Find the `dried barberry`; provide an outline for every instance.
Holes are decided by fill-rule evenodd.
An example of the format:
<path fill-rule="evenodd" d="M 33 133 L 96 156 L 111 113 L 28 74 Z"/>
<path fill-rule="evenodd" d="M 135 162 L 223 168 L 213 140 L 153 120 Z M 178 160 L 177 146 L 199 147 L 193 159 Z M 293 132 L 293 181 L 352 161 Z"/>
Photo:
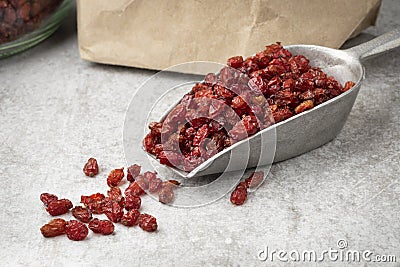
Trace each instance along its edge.
<path fill-rule="evenodd" d="M 139 196 L 133 195 L 127 195 L 125 199 L 125 209 L 128 210 L 135 209 L 139 209 L 141 205 L 141 198 Z"/>
<path fill-rule="evenodd" d="M 53 200 L 58 200 L 58 197 L 56 195 L 48 193 L 43 193 L 40 195 L 40 199 L 46 207 L 51 203 L 49 202 L 55 201 Z"/>
<path fill-rule="evenodd" d="M 111 187 L 109 191 L 107 191 L 108 198 L 109 198 L 114 201 L 118 203 L 121 207 L 124 207 L 125 203 L 125 199 L 122 195 L 121 189 L 118 187 Z"/>
<path fill-rule="evenodd" d="M 60 200 L 55 200 L 50 202 L 47 207 L 46 209 L 50 215 L 55 216 L 61 215 L 67 213 L 73 206 L 72 202 L 70 200 L 66 199 L 58 199 Z"/>
<path fill-rule="evenodd" d="M 65 234 L 65 230 L 66 222 L 64 219 L 59 218 L 51 220 L 49 223 L 48 223 L 42 226 L 40 229 L 41 232 L 44 237 L 53 237 Z"/>
<path fill-rule="evenodd" d="M 157 223 L 156 218 L 148 214 L 140 214 L 138 221 L 139 225 L 143 230 L 148 232 L 152 232 L 156 231 L 158 226 Z"/>
<path fill-rule="evenodd" d="M 260 171 L 259 172 L 255 172 L 250 175 L 249 178 L 245 179 L 245 182 L 247 187 L 252 189 L 258 187 L 262 182 L 264 178 L 264 172 Z"/>
<path fill-rule="evenodd" d="M 123 215 L 121 219 L 121 223 L 126 226 L 133 226 L 138 224 L 138 220 L 140 215 L 140 212 L 136 209 L 132 209 L 127 212 L 127 213 Z"/>
<path fill-rule="evenodd" d="M 110 174 L 108 175 L 107 182 L 108 186 L 112 187 L 116 187 L 122 180 L 124 176 L 124 171 L 123 173 L 124 168 L 119 168 L 121 169 L 116 169 L 112 170 Z"/>
<path fill-rule="evenodd" d="M 88 226 L 90 230 L 91 230 L 95 233 L 99 233 L 105 235 L 109 235 L 113 233 L 114 231 L 114 225 L 111 221 L 107 220 L 100 220 L 96 218 L 90 221 Z"/>
<path fill-rule="evenodd" d="M 108 201 L 106 201 L 103 206 L 103 212 L 111 221 L 115 223 L 119 222 L 124 213 L 123 214 L 123 210 L 120 205 L 117 202 L 110 200 Z"/>
<path fill-rule="evenodd" d="M 98 164 L 96 159 L 94 158 L 89 158 L 87 162 L 84 166 L 83 171 L 85 174 L 86 175 L 92 177 L 98 174 L 99 170 Z"/>
<path fill-rule="evenodd" d="M 130 183 L 131 182 L 135 181 L 135 178 L 139 175 L 141 170 L 141 166 L 135 164 L 129 167 L 128 166 L 127 173 L 127 179 Z M 152 129 L 151 126 L 150 129 Z"/>
<path fill-rule="evenodd" d="M 87 223 L 92 219 L 92 213 L 90 209 L 82 207 L 83 206 L 75 206 L 71 211 L 73 216 L 77 219 L 82 222 Z"/>
<path fill-rule="evenodd" d="M 159 201 L 164 204 L 168 204 L 173 202 L 174 198 L 174 193 L 172 189 L 172 187 L 164 187 L 159 191 L 158 195 L 159 197 Z"/>
<path fill-rule="evenodd" d="M 141 186 L 135 181 L 136 182 L 131 183 L 126 189 L 124 193 L 125 193 L 125 196 L 132 195 L 140 196 L 144 194 L 145 192 Z"/>
<path fill-rule="evenodd" d="M 95 214 L 102 214 L 103 212 L 103 201 L 105 198 L 104 194 L 100 193 L 96 193 L 89 196 L 81 196 L 81 202 Z"/>
<path fill-rule="evenodd" d="M 152 194 L 156 193 L 160 190 L 161 190 L 163 182 L 162 181 L 160 178 L 155 178 L 157 179 L 154 179 L 149 182 L 149 186 L 148 188 L 150 193 Z"/>
<path fill-rule="evenodd" d="M 80 241 L 86 238 L 88 234 L 88 229 L 86 225 L 79 221 L 75 220 L 71 220 L 67 222 L 65 228 L 65 234 L 66 232 L 68 238 L 74 241 Z"/>
<path fill-rule="evenodd" d="M 236 205 L 241 205 L 246 201 L 247 197 L 247 185 L 243 186 L 237 186 L 233 191 L 231 194 L 230 200 L 231 202 L 232 203 Z"/>

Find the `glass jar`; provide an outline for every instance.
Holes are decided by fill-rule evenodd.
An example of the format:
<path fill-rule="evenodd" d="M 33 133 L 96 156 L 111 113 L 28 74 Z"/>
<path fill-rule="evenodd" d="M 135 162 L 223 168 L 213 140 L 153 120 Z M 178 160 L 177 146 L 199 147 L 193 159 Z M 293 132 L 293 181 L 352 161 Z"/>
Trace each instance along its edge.
<path fill-rule="evenodd" d="M 68 14 L 71 4 L 71 0 L 0 0 L 0 59 L 23 51 L 35 45 L 49 37 L 59 26 L 61 22 Z"/>

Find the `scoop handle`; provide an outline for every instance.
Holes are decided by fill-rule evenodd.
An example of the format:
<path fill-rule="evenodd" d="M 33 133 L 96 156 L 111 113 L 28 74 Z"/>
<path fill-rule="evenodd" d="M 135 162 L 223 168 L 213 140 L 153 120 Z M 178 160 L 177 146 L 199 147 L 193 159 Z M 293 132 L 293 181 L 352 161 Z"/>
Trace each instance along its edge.
<path fill-rule="evenodd" d="M 400 46 L 400 28 L 398 28 L 377 37 L 369 41 L 354 47 L 345 50 L 360 60 L 365 60 L 373 56 L 383 53 L 392 49 Z"/>

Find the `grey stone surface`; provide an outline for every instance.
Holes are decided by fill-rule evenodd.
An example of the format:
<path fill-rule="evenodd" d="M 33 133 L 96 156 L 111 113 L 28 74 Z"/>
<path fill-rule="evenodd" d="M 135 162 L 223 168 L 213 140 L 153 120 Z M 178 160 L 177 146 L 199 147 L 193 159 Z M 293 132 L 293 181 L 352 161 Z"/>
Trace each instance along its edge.
<path fill-rule="evenodd" d="M 64 237 L 44 239 L 39 232 L 39 227 L 50 219 L 39 200 L 40 193 L 47 191 L 72 200 L 77 205 L 81 194 L 106 191 L 105 177 L 109 170 L 124 164 L 122 133 L 125 112 L 135 89 L 155 72 L 145 70 L 99 65 L 82 61 L 78 54 L 74 17 L 66 21 L 55 35 L 38 46 L 22 54 L 0 61 L 0 149 L 1 163 L 0 206 L 1 214 L 0 251 L 1 265 L 60 266 L 80 266 L 117 265 L 121 266 L 152 265 L 206 265 L 251 266 L 286 265 L 278 260 L 262 262 L 257 259 L 257 252 L 267 246 L 271 250 L 315 250 L 319 253 L 330 248 L 337 249 L 337 240 L 346 239 L 350 250 L 369 250 L 375 253 L 396 255 L 397 262 L 386 266 L 400 266 L 400 186 L 399 182 L 400 166 L 400 74 L 400 48 L 365 63 L 366 79 L 344 129 L 335 140 L 316 150 L 273 166 L 267 180 L 248 200 L 244 206 L 232 207 L 227 196 L 212 204 L 197 209 L 179 209 L 161 205 L 148 198 L 143 200 L 143 210 L 158 216 L 159 232 L 151 235 L 136 228 L 117 226 L 115 235 L 107 237 L 91 234 L 85 242 L 73 242 Z M 400 6 L 398 0 L 384 0 L 377 24 L 346 44 L 347 47 L 366 40 L 400 26 Z M 101 165 L 102 174 L 93 179 L 86 178 L 81 171 L 83 164 L 91 155 L 97 157 Z M 343 266 L 340 261 L 334 263 L 325 258 L 324 265 Z M 289 264 L 301 266 L 305 263 Z M 362 261 L 356 265 L 368 264 Z"/>

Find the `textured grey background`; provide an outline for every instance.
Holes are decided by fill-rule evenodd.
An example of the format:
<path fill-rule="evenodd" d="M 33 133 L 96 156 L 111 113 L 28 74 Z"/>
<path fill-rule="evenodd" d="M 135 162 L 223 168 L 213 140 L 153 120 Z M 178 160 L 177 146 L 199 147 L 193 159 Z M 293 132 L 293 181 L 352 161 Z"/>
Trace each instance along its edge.
<path fill-rule="evenodd" d="M 400 166 L 400 84 L 400 48 L 365 63 L 367 78 L 346 124 L 340 135 L 327 145 L 299 157 L 274 165 L 266 182 L 251 196 L 243 207 L 232 207 L 227 196 L 214 204 L 194 209 L 178 209 L 160 205 L 148 198 L 143 199 L 143 209 L 158 217 L 159 233 L 148 234 L 139 229 L 117 226 L 115 235 L 104 237 L 91 234 L 85 242 L 73 242 L 64 237 L 44 239 L 39 232 L 39 227 L 50 219 L 38 199 L 41 192 L 48 191 L 71 199 L 77 205 L 81 194 L 107 190 L 104 178 L 110 169 L 123 165 L 122 132 L 125 111 L 136 88 L 155 72 L 151 71 L 93 64 L 80 60 L 76 40 L 74 16 L 66 21 L 55 35 L 40 45 L 22 54 L 0 61 L 0 157 L 0 199 L 0 258 L 3 265 L 60 266 L 83 265 L 90 266 L 110 264 L 124 266 L 147 265 L 195 265 L 266 266 L 272 263 L 257 261 L 257 252 L 267 246 L 271 249 L 322 251 L 331 247 L 336 248 L 337 239 L 345 239 L 353 250 L 370 250 L 377 254 L 395 254 L 398 262 L 387 266 L 400 266 L 400 186 L 399 182 Z M 376 27 L 372 27 L 345 45 L 350 46 L 400 26 L 400 5 L 398 0 L 384 0 Z M 102 174 L 93 179 L 85 178 L 80 169 L 89 156 L 97 157 L 101 165 Z M 333 263 L 326 260 L 323 264 L 341 266 L 340 262 Z M 271 265 L 281 265 L 275 261 Z"/>

